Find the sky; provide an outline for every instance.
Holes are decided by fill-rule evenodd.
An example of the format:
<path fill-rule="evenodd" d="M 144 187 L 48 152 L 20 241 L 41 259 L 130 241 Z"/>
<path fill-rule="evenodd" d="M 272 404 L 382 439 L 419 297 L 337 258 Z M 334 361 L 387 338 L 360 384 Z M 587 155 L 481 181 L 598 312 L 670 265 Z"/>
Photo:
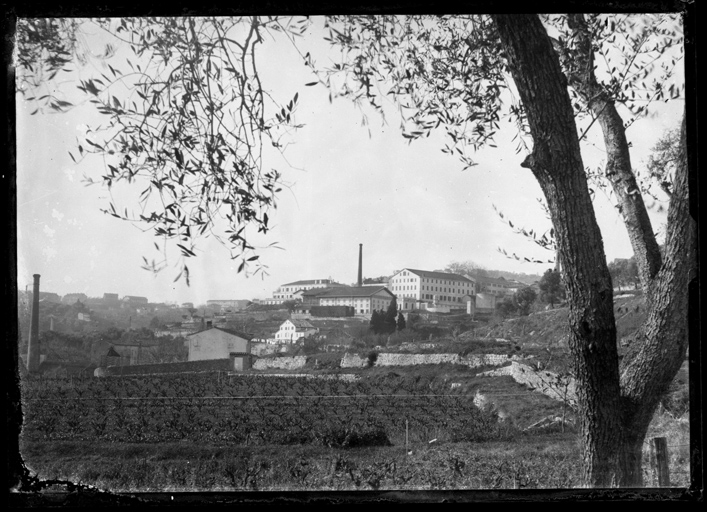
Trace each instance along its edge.
<path fill-rule="evenodd" d="M 551 227 L 537 203 L 542 194 L 530 171 L 519 166 L 526 155 L 515 153 L 514 124 L 506 123 L 496 139 L 497 149 L 488 148 L 473 155 L 478 165 L 464 171 L 462 162 L 440 151 L 445 143 L 441 132 L 410 144 L 401 135 L 393 104 L 386 105 L 387 124 L 375 113 L 368 110 L 368 126 L 362 126 L 362 114 L 347 98 L 330 100 L 323 86 L 305 87 L 314 78 L 287 41 L 266 42 L 261 60 L 263 85 L 284 102 L 298 92 L 297 122 L 304 124 L 285 151 L 286 160 L 273 152 L 266 153 L 266 168 L 277 167 L 288 186 L 279 194 L 268 234 L 254 239 L 256 247 L 278 246 L 257 251 L 268 275 L 247 276 L 237 272 L 237 263 L 229 259 L 229 252 L 214 239 L 200 241 L 196 258 L 190 258 L 191 286 L 177 277 L 178 252 L 170 252 L 169 266 L 155 275 L 141 268 L 143 258 L 155 259 L 154 235 L 142 227 L 100 213 L 108 204 L 110 193 L 99 185 L 85 186 L 83 175 L 100 178 L 104 163 L 99 159 L 87 159 L 76 165 L 69 156 L 85 126 L 98 119 L 88 106 L 80 106 L 66 113 L 29 115 L 34 108 L 17 95 L 17 171 L 18 289 L 31 288 L 33 274 L 41 274 L 41 290 L 63 294 L 80 292 L 96 298 L 108 293 L 145 296 L 152 302 L 202 303 L 214 299 L 265 299 L 282 284 L 305 279 L 329 279 L 352 285 L 357 279 L 359 244 L 363 244 L 363 277 L 387 276 L 402 268 L 440 269 L 452 262 L 469 260 L 490 269 L 541 274 L 552 265 L 524 263 L 504 257 L 497 249 L 545 261 L 553 256 L 513 232 L 494 210 L 494 206 L 516 225 L 542 232 Z M 639 120 L 627 130 L 634 168 L 644 165 L 657 138 L 680 123 L 683 101 L 656 104 L 651 116 Z M 631 257 L 632 251 L 622 220 L 602 191 L 596 194 L 595 209 L 604 240 L 607 259 Z M 582 149 L 585 166 L 594 168 L 604 165 L 600 128 L 593 126 Z M 326 64 L 328 47 L 314 28 L 300 46 L 311 51 L 318 63 Z M 650 208 L 654 228 L 662 234 L 666 213 Z"/>

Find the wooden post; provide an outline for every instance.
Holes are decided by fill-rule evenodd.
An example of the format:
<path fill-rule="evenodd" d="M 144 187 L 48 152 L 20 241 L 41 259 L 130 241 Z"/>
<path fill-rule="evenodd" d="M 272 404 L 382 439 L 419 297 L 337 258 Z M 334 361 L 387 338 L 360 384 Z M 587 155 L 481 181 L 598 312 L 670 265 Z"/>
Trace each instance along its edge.
<path fill-rule="evenodd" d="M 658 437 L 653 439 L 652 447 L 655 454 L 655 470 L 658 477 L 658 487 L 671 487 L 670 480 L 668 460 L 669 460 L 667 446 L 667 442 L 665 437 Z"/>
<path fill-rule="evenodd" d="M 406 455 L 407 457 L 408 449 L 408 421 L 406 418 L 406 423 L 405 421 L 406 426 L 405 445 L 405 449 Z"/>

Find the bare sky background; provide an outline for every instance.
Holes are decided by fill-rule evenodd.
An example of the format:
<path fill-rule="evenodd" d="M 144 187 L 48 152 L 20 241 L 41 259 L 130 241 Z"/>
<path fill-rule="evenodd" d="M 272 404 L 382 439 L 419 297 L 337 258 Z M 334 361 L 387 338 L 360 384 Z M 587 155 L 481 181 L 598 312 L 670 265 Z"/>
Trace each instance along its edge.
<path fill-rule="evenodd" d="M 443 133 L 409 144 L 400 134 L 399 121 L 393 104 L 386 105 L 387 123 L 368 109 L 368 126 L 361 126 L 362 114 L 349 100 L 337 99 L 330 103 L 324 86 L 304 87 L 314 79 L 288 41 L 268 41 L 260 58 L 263 85 L 284 103 L 299 92 L 297 121 L 306 126 L 293 135 L 285 154 L 287 163 L 276 153 L 266 153 L 266 168 L 279 168 L 289 186 L 280 193 L 267 236 L 252 239 L 258 247 L 275 242 L 283 249 L 271 248 L 259 252 L 269 274 L 263 277 L 238 274 L 227 250 L 214 240 L 202 241 L 197 258 L 190 261 L 191 287 L 182 280 L 176 281 L 178 252 L 168 253 L 170 266 L 156 275 L 142 269 L 143 258 L 160 258 L 153 247 L 154 235 L 143 228 L 102 214 L 99 210 L 108 206 L 109 192 L 98 185 L 84 186 L 83 174 L 100 179 L 104 163 L 100 158 L 89 158 L 76 165 L 69 157 L 83 126 L 101 120 L 88 106 L 80 106 L 67 113 L 28 115 L 33 108 L 17 95 L 17 156 L 18 288 L 31 287 L 32 274 L 42 274 L 41 290 L 59 293 L 83 292 L 92 297 L 110 293 L 145 296 L 152 302 L 173 301 L 202 303 L 210 299 L 247 299 L 268 297 L 280 284 L 303 279 L 331 278 L 349 284 L 356 281 L 359 243 L 364 244 L 363 271 L 365 277 L 389 275 L 402 267 L 437 270 L 454 261 L 471 260 L 488 268 L 539 274 L 552 265 L 521 263 L 499 254 L 498 247 L 517 254 L 545 260 L 554 256 L 513 233 L 494 211 L 493 204 L 517 225 L 543 232 L 551 226 L 536 201 L 542 194 L 530 171 L 519 166 L 525 155 L 515 153 L 515 125 L 506 121 L 496 140 L 497 148 L 488 148 L 474 155 L 478 166 L 462 172 L 462 162 L 442 152 Z M 684 102 L 656 103 L 650 116 L 638 121 L 628 129 L 634 168 L 644 166 L 652 147 L 665 130 L 678 126 Z M 633 254 L 623 223 L 604 192 L 597 192 L 595 206 L 608 260 Z M 582 148 L 585 166 L 595 168 L 604 164 L 600 127 L 595 124 Z M 300 46 L 314 55 L 317 65 L 328 65 L 328 46 L 315 26 Z M 649 210 L 662 243 L 666 212 Z M 64 90 L 71 91 L 75 77 L 69 77 Z"/>

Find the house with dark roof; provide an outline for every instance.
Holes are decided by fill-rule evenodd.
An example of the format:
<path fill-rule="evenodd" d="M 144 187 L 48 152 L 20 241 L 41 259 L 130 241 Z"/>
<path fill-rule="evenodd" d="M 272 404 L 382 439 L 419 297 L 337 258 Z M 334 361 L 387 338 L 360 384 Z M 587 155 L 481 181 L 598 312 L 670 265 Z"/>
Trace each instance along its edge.
<path fill-rule="evenodd" d="M 385 311 L 394 298 L 394 294 L 384 286 L 364 286 L 360 287 L 356 287 L 334 288 L 318 298 L 321 306 L 349 306 L 354 308 L 356 315 L 371 315 L 374 310 Z"/>
<path fill-rule="evenodd" d="M 159 349 L 159 341 L 153 338 L 139 337 L 134 337 L 130 339 L 120 339 L 111 341 L 111 346 L 105 358 L 116 358 L 115 353 L 119 357 L 112 362 L 106 362 L 102 365 L 110 364 L 123 365 L 133 365 L 151 363 L 156 360 Z"/>
<path fill-rule="evenodd" d="M 389 281 L 389 288 L 396 296 L 399 310 L 426 309 L 431 306 L 443 309 L 456 309 L 467 308 L 466 302 L 476 294 L 476 283 L 470 278 L 457 274 L 443 272 L 404 268 L 393 275 Z"/>
<path fill-rule="evenodd" d="M 218 327 L 207 327 L 206 329 L 190 334 L 186 336 L 189 352 L 188 361 L 204 360 L 211 359 L 226 359 L 230 357 L 244 357 L 249 360 L 251 352 L 250 342 L 251 338 L 249 335 L 229 329 Z"/>

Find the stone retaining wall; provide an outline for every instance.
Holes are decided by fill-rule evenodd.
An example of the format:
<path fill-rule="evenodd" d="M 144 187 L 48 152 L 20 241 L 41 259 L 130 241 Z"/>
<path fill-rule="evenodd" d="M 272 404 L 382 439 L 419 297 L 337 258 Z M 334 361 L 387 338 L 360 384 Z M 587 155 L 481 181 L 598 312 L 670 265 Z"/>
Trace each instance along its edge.
<path fill-rule="evenodd" d="M 238 374 L 234 373 L 234 375 L 249 377 L 263 378 L 264 377 L 278 377 L 299 378 L 321 380 L 338 380 L 350 382 L 360 380 L 360 376 L 355 374 L 307 374 L 301 373 L 295 374 L 291 373 L 283 374 L 276 373 L 260 374 Z"/>
<path fill-rule="evenodd" d="M 267 370 L 271 369 L 290 370 L 303 368 L 307 361 L 306 356 L 293 356 L 290 357 L 260 358 L 253 362 L 252 369 L 257 370 Z"/>
<path fill-rule="evenodd" d="M 480 375 L 487 376 L 498 376 L 509 375 L 517 382 L 533 388 L 538 391 L 554 399 L 561 401 L 567 399 L 570 403 L 576 400 L 575 380 L 570 380 L 565 391 L 564 383 L 557 383 L 557 375 L 551 372 L 545 371 L 538 371 L 527 365 L 514 361 L 508 366 L 486 372 Z"/>
<path fill-rule="evenodd" d="M 458 354 L 414 354 L 392 353 L 379 353 L 375 362 L 375 366 L 407 366 L 433 364 L 441 364 L 445 363 L 454 364 L 465 365 L 471 368 L 486 366 L 497 366 L 505 364 L 509 361 L 518 360 L 517 356 L 509 357 L 504 354 L 493 354 L 461 356 Z M 355 354 L 346 353 L 342 359 L 340 365 L 343 368 L 362 368 L 368 366 L 368 358 Z"/>

